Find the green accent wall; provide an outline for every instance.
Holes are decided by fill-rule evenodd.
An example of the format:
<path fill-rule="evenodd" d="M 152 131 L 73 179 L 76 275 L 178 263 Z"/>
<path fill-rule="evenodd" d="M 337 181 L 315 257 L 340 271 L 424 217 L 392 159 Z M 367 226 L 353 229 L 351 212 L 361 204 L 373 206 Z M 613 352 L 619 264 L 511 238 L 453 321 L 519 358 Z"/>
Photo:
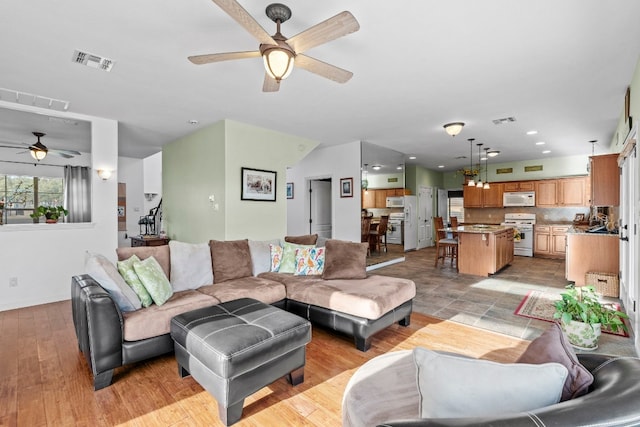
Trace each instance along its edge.
<path fill-rule="evenodd" d="M 163 147 L 163 224 L 170 238 L 186 242 L 198 243 L 214 239 L 219 240 L 252 239 L 261 240 L 285 236 L 287 227 L 286 206 L 286 168 L 296 164 L 317 146 L 319 142 L 229 120 L 224 120 L 190 134 Z M 267 170 L 276 172 L 276 202 L 241 200 L 241 167 Z"/>

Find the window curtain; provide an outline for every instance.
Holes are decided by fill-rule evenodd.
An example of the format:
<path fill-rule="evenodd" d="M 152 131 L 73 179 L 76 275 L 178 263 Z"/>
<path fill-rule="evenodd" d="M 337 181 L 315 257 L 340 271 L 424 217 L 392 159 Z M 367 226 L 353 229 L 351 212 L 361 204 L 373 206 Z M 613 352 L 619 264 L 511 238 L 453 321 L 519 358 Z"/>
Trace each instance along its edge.
<path fill-rule="evenodd" d="M 75 223 L 91 221 L 91 191 L 90 168 L 81 166 L 67 166 L 64 167 L 64 183 L 65 187 L 64 194 L 64 206 L 69 212 L 67 218 L 67 222 Z"/>

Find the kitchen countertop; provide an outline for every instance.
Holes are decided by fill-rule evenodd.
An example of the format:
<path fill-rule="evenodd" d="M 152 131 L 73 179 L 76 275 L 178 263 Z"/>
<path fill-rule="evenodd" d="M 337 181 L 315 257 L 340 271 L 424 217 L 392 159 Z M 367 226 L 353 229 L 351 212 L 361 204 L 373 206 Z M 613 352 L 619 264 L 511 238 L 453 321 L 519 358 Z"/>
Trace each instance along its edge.
<path fill-rule="evenodd" d="M 618 234 L 617 230 L 614 232 L 592 232 L 594 233 L 589 232 L 584 228 L 572 227 L 567 230 L 567 234 L 577 234 L 581 235 L 600 236 L 614 237 L 617 238 L 619 237 L 619 232 Z"/>
<path fill-rule="evenodd" d="M 442 229 L 447 232 L 468 233 L 475 233 L 480 234 L 485 233 L 489 233 L 493 234 L 501 232 L 506 230 L 514 228 L 509 226 L 495 225 L 475 224 L 473 225 L 467 225 L 455 227 L 450 227 Z"/>

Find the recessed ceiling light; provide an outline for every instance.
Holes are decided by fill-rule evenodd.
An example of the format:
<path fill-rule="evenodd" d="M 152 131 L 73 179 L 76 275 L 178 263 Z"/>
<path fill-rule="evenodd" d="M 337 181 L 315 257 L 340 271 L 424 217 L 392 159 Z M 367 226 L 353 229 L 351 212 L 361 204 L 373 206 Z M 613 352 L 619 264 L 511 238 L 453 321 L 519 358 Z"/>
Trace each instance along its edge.
<path fill-rule="evenodd" d="M 544 154 L 552 153 L 551 152 L 551 150 L 545 150 L 541 152 Z"/>
<path fill-rule="evenodd" d="M 529 130 L 531 131 L 527 131 L 526 134 L 529 135 L 534 135 L 538 133 L 538 131 L 534 130 Z"/>
<path fill-rule="evenodd" d="M 190 121 L 189 119 L 187 123 L 191 125 L 198 125 L 199 123 L 199 121 L 195 119 L 191 119 Z"/>
<path fill-rule="evenodd" d="M 376 165 L 372 166 L 372 169 L 375 170 L 380 170 L 381 168 L 381 166 L 379 165 Z"/>
<path fill-rule="evenodd" d="M 438 168 L 443 168 L 446 166 L 442 165 L 438 165 Z"/>
<path fill-rule="evenodd" d="M 410 161 L 411 160 L 415 160 L 416 158 L 416 156 L 409 156 Z"/>
<path fill-rule="evenodd" d="M 398 170 L 402 170 L 403 169 L 402 165 L 398 165 L 396 169 Z"/>
<path fill-rule="evenodd" d="M 535 144 L 540 146 L 541 145 L 545 145 L 545 142 L 543 141 L 538 141 L 540 142 L 536 142 Z"/>

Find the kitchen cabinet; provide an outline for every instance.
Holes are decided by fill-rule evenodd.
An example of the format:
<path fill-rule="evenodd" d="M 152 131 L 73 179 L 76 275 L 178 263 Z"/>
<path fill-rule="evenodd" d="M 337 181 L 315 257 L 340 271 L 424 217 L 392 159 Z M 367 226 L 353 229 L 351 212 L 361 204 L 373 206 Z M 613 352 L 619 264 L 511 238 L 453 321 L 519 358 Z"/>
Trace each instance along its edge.
<path fill-rule="evenodd" d="M 402 196 L 410 194 L 410 190 L 402 188 L 396 188 L 392 189 L 372 189 L 362 190 L 362 209 L 379 208 L 386 208 L 386 198 L 389 197 Z"/>
<path fill-rule="evenodd" d="M 536 225 L 534 228 L 534 256 L 553 258 L 565 258 L 566 246 L 566 235 L 569 225 Z"/>
<path fill-rule="evenodd" d="M 593 234 L 581 232 L 571 232 L 567 234 L 566 259 L 565 265 L 566 273 L 566 279 L 570 281 L 574 281 L 576 286 L 581 286 L 585 285 L 586 273 L 591 272 L 611 273 L 618 274 L 619 270 L 619 242 L 618 235 L 612 234 Z"/>
<path fill-rule="evenodd" d="M 375 208 L 376 207 L 375 203 L 376 203 L 375 197 L 376 195 L 376 191 L 374 190 L 362 190 L 362 208 L 365 209 Z"/>
<path fill-rule="evenodd" d="M 490 231 L 480 231 L 474 230 L 472 226 L 468 228 L 473 231 L 467 232 L 463 226 L 462 231 L 458 232 L 458 269 L 460 273 L 487 276 L 495 273 L 513 261 L 514 244 L 513 235 L 513 229 L 509 228 L 499 227 Z"/>
<path fill-rule="evenodd" d="M 388 190 L 382 189 L 377 189 L 379 190 L 375 190 L 375 207 L 378 208 L 386 208 L 386 199 L 388 195 Z"/>
<path fill-rule="evenodd" d="M 535 181 L 536 203 L 536 207 L 552 207 L 575 206 L 589 206 L 589 186 L 590 188 L 588 177 L 576 177 L 574 178 L 566 178 Z"/>
<path fill-rule="evenodd" d="M 507 182 L 503 183 L 503 192 L 516 192 L 531 191 L 535 191 L 535 181 L 515 181 L 513 182 Z"/>
<path fill-rule="evenodd" d="M 594 206 L 619 206 L 619 200 L 620 174 L 617 159 L 619 154 L 610 154 L 606 155 L 590 156 L 591 204 Z"/>
<path fill-rule="evenodd" d="M 463 188 L 463 202 L 465 208 L 476 207 L 503 207 L 503 183 L 494 183 L 490 184 L 490 188 L 486 190 L 482 188 L 465 186 Z"/>

